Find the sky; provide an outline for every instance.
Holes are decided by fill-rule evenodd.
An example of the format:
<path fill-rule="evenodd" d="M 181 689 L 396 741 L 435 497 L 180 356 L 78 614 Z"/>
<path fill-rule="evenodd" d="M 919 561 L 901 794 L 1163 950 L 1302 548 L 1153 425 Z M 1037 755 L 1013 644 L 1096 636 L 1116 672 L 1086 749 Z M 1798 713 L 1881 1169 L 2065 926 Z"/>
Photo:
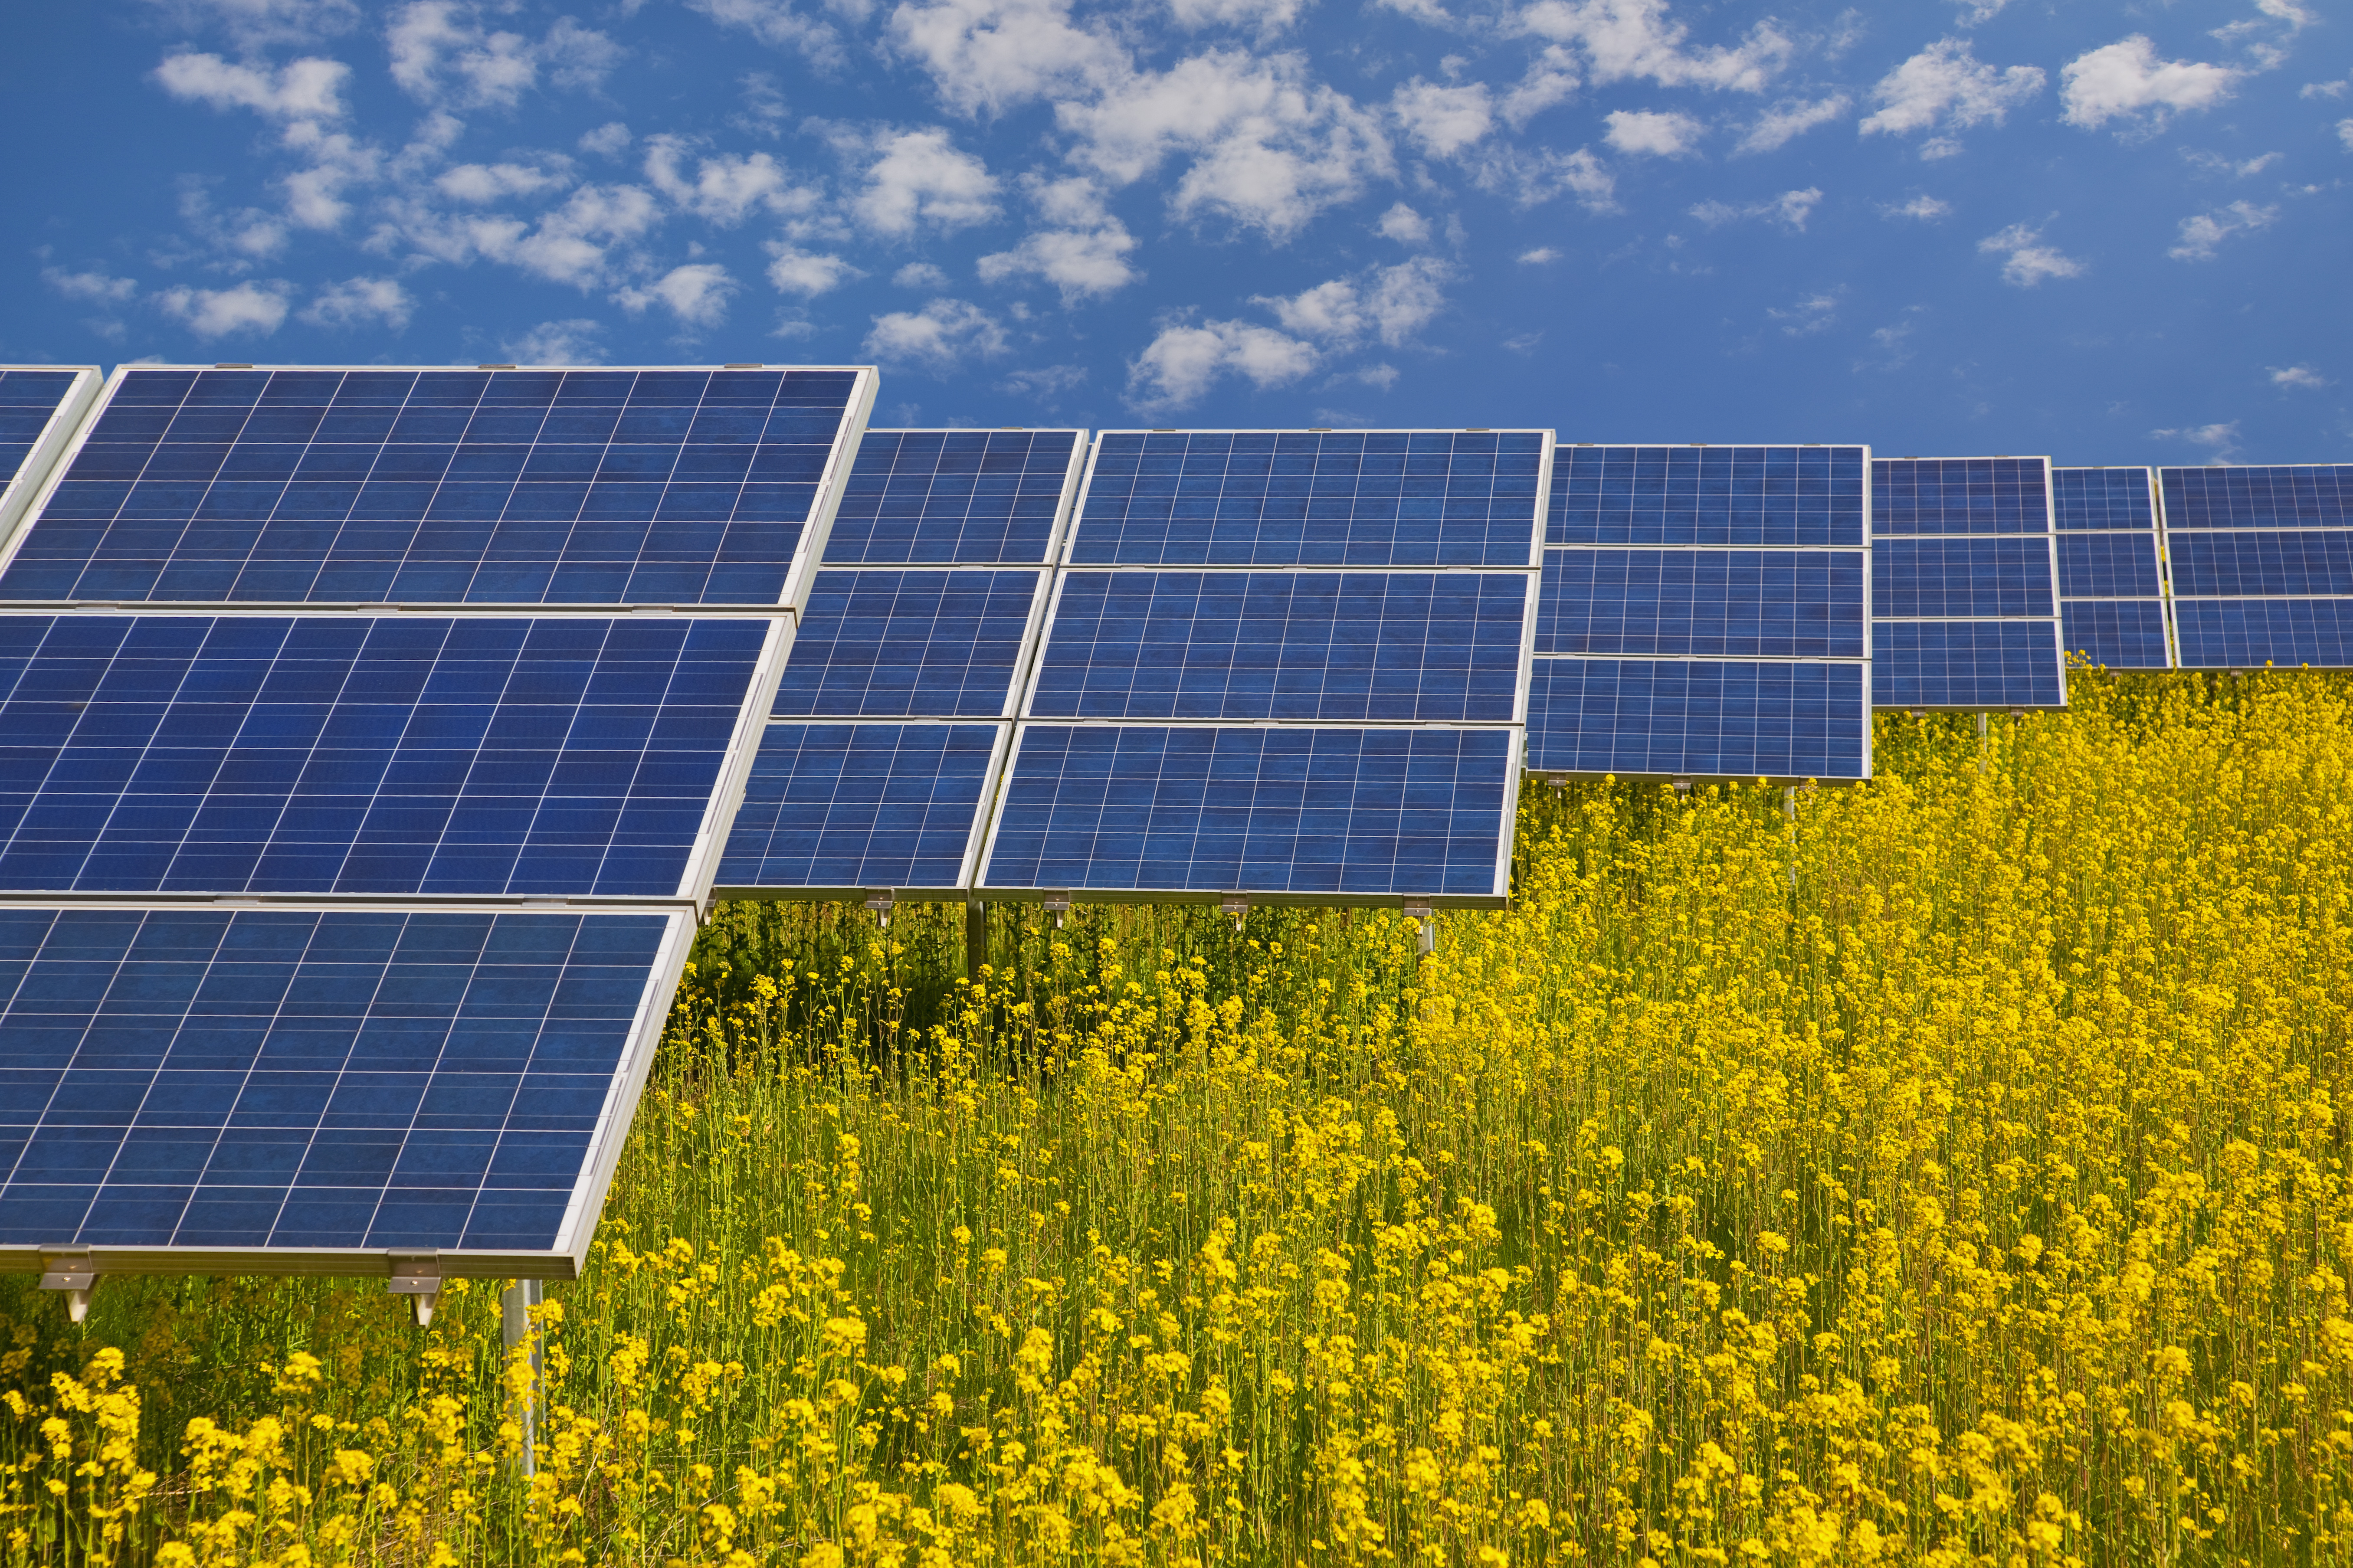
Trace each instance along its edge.
<path fill-rule="evenodd" d="M 0 362 L 319 363 L 878 363 L 877 425 L 1553 426 L 1564 441 L 1868 441 L 1883 455 L 2052 454 L 2061 464 L 2353 461 L 2353 13 L 2310 0 L 1733 5 L 1676 0 L 90 0 L 15 9 L 0 93 L 11 158 L 0 178 Z"/>

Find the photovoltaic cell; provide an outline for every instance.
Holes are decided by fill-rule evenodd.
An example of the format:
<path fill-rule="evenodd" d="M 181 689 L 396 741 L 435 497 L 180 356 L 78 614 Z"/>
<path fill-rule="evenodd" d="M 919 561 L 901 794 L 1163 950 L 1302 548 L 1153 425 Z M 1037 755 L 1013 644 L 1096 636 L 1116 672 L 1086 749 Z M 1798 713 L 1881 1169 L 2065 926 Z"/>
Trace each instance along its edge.
<path fill-rule="evenodd" d="M 574 604 L 776 605 L 836 447 L 855 432 L 871 386 L 854 370 L 212 370 L 126 368 L 58 488 L 0 574 L 0 598 L 48 602 Z"/>
<path fill-rule="evenodd" d="M 1546 717 L 1543 727 L 1531 726 L 1527 765 L 1531 770 L 1634 775 L 1856 778 L 1869 774 L 1866 668 L 1860 661 L 1836 662 L 1547 658 L 1536 660 L 1530 707 Z"/>
<path fill-rule="evenodd" d="M 1514 722 L 1531 586 L 1528 573 L 1086 572 L 1066 571 L 1027 711 L 1040 718 Z"/>
<path fill-rule="evenodd" d="M 1549 544 L 1676 545 L 1863 545 L 1867 448 L 1860 446 L 1579 446 L 1556 447 L 1546 538 Z"/>
<path fill-rule="evenodd" d="M 0 917 L 0 1244 L 212 1249 L 423 1248 L 544 1252 L 573 1248 L 596 1215 L 589 1171 L 641 1013 L 660 1016 L 657 958 L 680 915 L 12 908 Z"/>
<path fill-rule="evenodd" d="M 1548 549 L 1535 647 L 1536 655 L 1603 653 L 1861 658 L 1866 652 L 1862 551 L 1654 550 Z"/>
<path fill-rule="evenodd" d="M 1073 565 L 1229 566 L 1530 566 L 1546 441 L 1542 432 L 1106 431 L 1100 434 L 1068 560 Z"/>
<path fill-rule="evenodd" d="M 2273 666 L 2353 667 L 2353 465 L 2310 466 L 2174 468 L 2158 469 L 2181 666 L 2210 668 Z"/>
<path fill-rule="evenodd" d="M 17 368 L 0 370 L 0 489 L 14 479 L 77 383 L 78 375 L 73 370 L 37 370 Z"/>
<path fill-rule="evenodd" d="M 2022 616 L 2049 617 L 2055 613 L 2050 541 L 2045 537 L 2012 534 L 1988 536 L 1894 537 L 1881 541 L 1873 551 L 1873 614 L 1883 619 L 1981 619 Z"/>
<path fill-rule="evenodd" d="M 948 564 L 1048 564 L 1067 489 L 1071 486 L 1082 432 L 1068 429 L 1008 431 L 869 429 L 864 434 L 825 552 L 828 565 Z"/>
<path fill-rule="evenodd" d="M 112 616 L 0 616 L 0 889 L 43 892 L 691 895 L 682 884 L 770 626 L 766 619 Z"/>
<path fill-rule="evenodd" d="M 996 751 L 1010 725 L 990 724 L 769 724 L 727 843 L 715 884 L 724 889 L 847 890 L 871 888 L 953 891 L 967 885 L 976 824 L 997 764 Z"/>
<path fill-rule="evenodd" d="M 1876 621 L 1873 627 L 1874 704 L 1879 707 L 1957 709 L 2063 706 L 2063 697 L 2055 621 L 2045 620 Z"/>
<path fill-rule="evenodd" d="M 2153 474 L 2144 467 L 2054 468 L 2052 474 L 2063 631 L 2065 649 L 2098 666 L 2115 669 L 2164 669 L 2172 665 L 2163 582 Z"/>
<path fill-rule="evenodd" d="M 827 571 L 818 574 L 771 710 L 776 717 L 904 718 L 1011 717 L 1021 671 L 1020 659 L 1044 574 L 1037 571 Z"/>
<path fill-rule="evenodd" d="M 1504 833 L 1517 746 L 1509 729 L 1070 726 L 1031 723 L 1022 726 L 981 886 L 1120 893 L 1169 893 L 1246 889 L 1263 896 L 1451 896 L 1490 900 L 1503 895 Z"/>
<path fill-rule="evenodd" d="M 2051 529 L 2046 458 L 2004 457 L 2000 458 L 1878 459 L 1873 464 L 1873 532 L 1879 538 L 1920 534 L 2047 534 Z"/>
<path fill-rule="evenodd" d="M 2057 539 L 2060 585 L 2066 616 L 2073 616 L 2076 601 L 2156 600 L 2163 596 L 2153 529 L 2138 532 L 2075 532 L 2060 534 Z"/>
<path fill-rule="evenodd" d="M 1873 554 L 1873 702 L 1879 707 L 2012 708 L 2064 706 L 2064 679 L 2059 653 L 2058 584 L 2049 464 L 2042 458 L 1879 458 L 1872 463 Z M 2036 662 L 2049 649 L 2049 668 Z"/>
<path fill-rule="evenodd" d="M 2090 662 L 2114 669 L 2162 669 L 2172 668 L 2165 604 L 2158 599 L 2066 600 L 2063 623 L 2069 651 L 2083 654 Z"/>

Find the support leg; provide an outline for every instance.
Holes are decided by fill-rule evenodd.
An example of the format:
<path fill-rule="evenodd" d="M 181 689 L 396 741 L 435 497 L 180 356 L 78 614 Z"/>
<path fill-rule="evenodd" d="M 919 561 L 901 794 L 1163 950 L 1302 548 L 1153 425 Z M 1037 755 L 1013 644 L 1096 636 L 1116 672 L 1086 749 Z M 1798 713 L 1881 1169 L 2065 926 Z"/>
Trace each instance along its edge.
<path fill-rule="evenodd" d="M 525 1479 L 535 1474 L 536 1415 L 541 1403 L 541 1384 L 543 1375 L 543 1360 L 539 1340 L 533 1336 L 531 1310 L 543 1300 L 543 1282 L 536 1279 L 519 1279 L 501 1295 L 502 1342 L 508 1352 L 531 1338 L 530 1363 L 532 1374 L 531 1389 L 515 1399 L 514 1414 L 521 1430 L 520 1469 Z"/>

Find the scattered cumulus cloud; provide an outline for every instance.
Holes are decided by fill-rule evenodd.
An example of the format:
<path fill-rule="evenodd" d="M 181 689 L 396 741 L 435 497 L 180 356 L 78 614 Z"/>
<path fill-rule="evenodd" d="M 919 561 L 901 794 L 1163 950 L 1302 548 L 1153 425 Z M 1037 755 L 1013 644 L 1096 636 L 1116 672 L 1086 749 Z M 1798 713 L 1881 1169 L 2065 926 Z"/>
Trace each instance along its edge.
<path fill-rule="evenodd" d="M 1031 175 L 1024 183 L 1045 226 L 1031 232 L 1015 249 L 981 256 L 977 265 L 981 279 L 991 284 L 1025 276 L 1035 276 L 1057 286 L 1065 307 L 1117 292 L 1140 276 L 1128 258 L 1138 244 L 1121 221 L 1107 211 L 1102 191 L 1091 181 L 1079 175 L 1053 182 Z"/>
<path fill-rule="evenodd" d="M 2153 429 L 2150 433 L 2151 438 L 2184 441 L 2210 448 L 2210 461 L 2226 461 L 2238 451 L 2241 440 L 2238 420 L 2225 423 L 2219 422 L 2193 427 L 2174 427 Z"/>
<path fill-rule="evenodd" d="M 572 182 L 567 171 L 503 162 L 492 164 L 465 163 L 453 166 L 438 176 L 433 184 L 443 195 L 454 200 L 474 205 L 487 205 L 517 196 L 531 196 L 566 186 Z"/>
<path fill-rule="evenodd" d="M 2306 84 L 2299 91 L 2299 97 L 2309 99 L 2320 98 L 2339 99 L 2353 91 L 2353 75 L 2348 78 Z"/>
<path fill-rule="evenodd" d="M 133 279 L 113 277 L 100 270 L 69 271 L 55 266 L 43 269 L 43 279 L 66 298 L 81 302 L 100 305 L 113 305 L 126 303 L 137 295 L 138 286 Z"/>
<path fill-rule="evenodd" d="M 2000 69 L 1975 59 L 1968 41 L 1947 37 L 1909 58 L 1873 86 L 1872 97 L 1881 107 L 1859 123 L 1862 133 L 1909 134 L 1936 129 L 1950 133 L 1980 123 L 2000 124 L 2010 110 L 2040 95 L 2046 79 L 2040 68 L 2018 65 Z M 1958 149 L 1948 134 L 1933 139 L 1923 150 L 1923 156 L 1940 156 Z"/>
<path fill-rule="evenodd" d="M 740 287 L 722 264 L 706 262 L 681 265 L 644 287 L 623 287 L 613 295 L 614 300 L 634 315 L 658 304 L 667 307 L 684 327 L 713 327 L 724 319 L 728 304 Z"/>
<path fill-rule="evenodd" d="M 177 287 L 156 296 L 162 308 L 201 338 L 213 339 L 235 334 L 265 337 L 277 331 L 289 311 L 289 296 L 283 283 L 264 284 L 248 281 L 219 290 Z"/>
<path fill-rule="evenodd" d="M 415 302 L 398 280 L 383 277 L 357 276 L 323 289 L 301 313 L 300 319 L 307 323 L 336 329 L 380 328 L 396 331 L 406 327 L 414 312 Z"/>
<path fill-rule="evenodd" d="M 596 89 L 627 52 L 607 36 L 562 16 L 539 39 L 483 26 L 476 7 L 455 0 L 413 0 L 394 12 L 385 35 L 395 84 L 423 103 L 458 108 L 515 108 L 544 74 L 558 88 Z"/>
<path fill-rule="evenodd" d="M 1427 245 L 1432 236 L 1429 222 L 1412 207 L 1401 201 L 1388 209 L 1375 226 L 1376 233 L 1405 245 Z"/>
<path fill-rule="evenodd" d="M 864 341 L 864 351 L 886 364 L 917 367 L 943 374 L 954 371 L 967 358 L 989 358 L 1007 352 L 1008 334 L 996 318 L 971 302 L 947 298 L 934 299 L 918 312 L 894 311 L 872 318 L 873 326 Z"/>
<path fill-rule="evenodd" d="M 839 66 L 847 58 L 835 28 L 822 18 L 811 16 L 797 9 L 792 0 L 687 0 L 688 7 L 722 25 L 743 29 L 765 45 L 795 51 L 815 65 L 828 68 Z"/>
<path fill-rule="evenodd" d="M 2197 172 L 2210 176 L 2237 178 L 2247 178 L 2258 174 L 2282 159 L 2283 154 L 2275 152 L 2264 153 L 2250 159 L 2234 160 L 2214 153 L 2184 148 L 2182 157 Z"/>
<path fill-rule="evenodd" d="M 512 363 L 522 364 L 592 365 L 602 363 L 601 323 L 586 317 L 543 321 L 519 336 L 504 340 L 501 346 Z"/>
<path fill-rule="evenodd" d="M 1551 247 L 1540 247 L 1523 251 L 1516 258 L 1521 265 L 1544 265 L 1558 259 L 1562 252 Z"/>
<path fill-rule="evenodd" d="M 864 187 L 852 200 L 851 208 L 862 226 L 889 238 L 908 238 L 924 225 L 945 229 L 967 226 L 996 217 L 998 183 L 979 158 L 957 148 L 945 129 L 936 128 L 882 132 L 858 148 L 870 157 L 863 171 Z"/>
<path fill-rule="evenodd" d="M 616 158 L 628 150 L 633 139 L 630 130 L 625 122 L 616 121 L 606 123 L 582 135 L 576 144 L 582 151 L 603 157 Z"/>
<path fill-rule="evenodd" d="M 781 215 L 803 214 L 816 204 L 816 193 L 795 186 L 781 165 L 766 152 L 740 156 L 723 153 L 696 158 L 691 173 L 686 168 L 691 145 L 682 136 L 657 135 L 647 140 L 644 170 L 649 184 L 679 208 L 722 227 L 735 226 L 756 208 Z"/>
<path fill-rule="evenodd" d="M 1796 44 L 1770 19 L 1757 23 L 1736 47 L 1688 47 L 1689 28 L 1668 19 L 1666 0 L 1535 0 L 1518 14 L 1519 29 L 1558 44 L 1573 46 L 1582 53 L 1592 81 L 1602 84 L 1629 79 L 1649 79 L 1662 86 L 1762 92 L 1795 53 Z"/>
<path fill-rule="evenodd" d="M 1678 111 L 1618 110 L 1606 115 L 1608 144 L 1624 153 L 1660 156 L 1681 156 L 1694 150 L 1706 129 L 1699 121 Z"/>
<path fill-rule="evenodd" d="M 1735 148 L 1738 153 L 1758 153 L 1777 150 L 1810 130 L 1844 115 L 1852 103 L 1844 93 L 1835 93 L 1819 100 L 1786 100 L 1771 107 L 1754 123 Z"/>
<path fill-rule="evenodd" d="M 1306 7 L 1307 0 L 1170 0 L 1170 13 L 1178 25 L 1193 30 L 1223 26 L 1253 32 L 1263 39 L 1286 30 L 1295 24 Z"/>
<path fill-rule="evenodd" d="M 1981 240 L 1977 247 L 1980 253 L 2003 257 L 2002 279 L 2014 286 L 2030 289 L 2047 279 L 2076 277 L 2086 271 L 2086 264 L 2042 243 L 2039 229 L 2020 222 Z"/>
<path fill-rule="evenodd" d="M 1129 366 L 1127 402 L 1146 416 L 1176 412 L 1199 400 L 1221 379 L 1239 374 L 1261 390 L 1296 382 L 1314 370 L 1319 360 L 1314 345 L 1261 325 L 1239 321 L 1213 321 L 1198 325 L 1179 322 L 1166 325 Z"/>
<path fill-rule="evenodd" d="M 2147 36 L 2136 34 L 2116 43 L 2087 52 L 2062 67 L 2061 100 L 2065 122 L 2091 130 L 2116 119 L 2160 125 L 2174 112 L 2209 109 L 2229 98 L 2242 72 L 2213 64 L 2161 60 Z"/>
<path fill-rule="evenodd" d="M 812 299 L 864 274 L 841 257 L 801 249 L 786 242 L 770 241 L 764 247 L 772 259 L 765 273 L 770 282 L 780 291 Z"/>
<path fill-rule="evenodd" d="M 966 116 L 998 115 L 1032 100 L 1078 100 L 1093 99 L 1133 78 L 1134 68 L 1127 51 L 1105 27 L 1078 25 L 1071 20 L 1070 0 L 943 0 L 926 5 L 909 0 L 893 10 L 889 26 L 895 47 L 924 68 L 949 110 Z"/>
<path fill-rule="evenodd" d="M 1517 148 L 1500 148 L 1482 159 L 1472 170 L 1472 182 L 1482 189 L 1508 195 L 1522 207 L 1531 207 L 1567 193 L 1574 195 L 1581 205 L 1593 212 L 1615 211 L 1614 176 L 1598 157 L 1583 147 L 1565 154 L 1546 148 L 1526 153 Z"/>
<path fill-rule="evenodd" d="M 2273 384 L 2284 388 L 2304 389 L 2320 389 L 2332 384 L 2315 368 L 2306 363 L 2284 367 L 2269 367 L 2269 378 Z"/>
<path fill-rule="evenodd" d="M 154 78 L 173 96 L 223 110 L 243 107 L 274 120 L 324 121 L 339 120 L 347 112 L 342 96 L 351 68 L 338 61 L 321 58 L 300 58 L 276 69 L 230 62 L 210 53 L 184 52 L 167 57 L 156 69 Z"/>
<path fill-rule="evenodd" d="M 892 282 L 897 287 L 917 289 L 926 289 L 935 292 L 945 288 L 949 281 L 947 274 L 936 265 L 924 261 L 915 261 L 902 266 L 893 273 Z"/>
<path fill-rule="evenodd" d="M 1898 217 L 1926 221 L 1933 221 L 1947 216 L 1954 210 L 1950 204 L 1930 195 L 1921 195 L 1903 203 L 1882 204 L 1878 209 L 1883 217 L 1894 218 Z"/>
<path fill-rule="evenodd" d="M 2179 226 L 2179 241 L 2167 254 L 2177 260 L 2211 260 L 2221 242 L 2233 235 L 2255 231 L 2269 226 L 2278 217 L 2279 208 L 2275 205 L 2259 207 L 2242 199 L 2213 211 L 2182 219 Z"/>
<path fill-rule="evenodd" d="M 1271 308 L 1286 331 L 1336 350 L 1352 347 L 1370 335 L 1390 348 L 1405 345 L 1446 307 L 1443 285 L 1454 276 L 1452 265 L 1435 258 L 1421 258 L 1391 267 L 1376 268 L 1356 278 L 1335 279 L 1291 297 L 1258 297 L 1254 301 Z"/>
<path fill-rule="evenodd" d="M 1751 218 L 1769 218 L 1794 231 L 1802 231 L 1823 194 L 1818 186 L 1785 192 L 1779 196 L 1745 204 L 1706 201 L 1689 207 L 1688 214 L 1712 227 Z"/>
<path fill-rule="evenodd" d="M 1768 308 L 1767 317 L 1779 324 L 1784 334 L 1792 337 L 1810 336 L 1827 330 L 1836 323 L 1838 308 L 1844 291 L 1843 286 L 1802 298 L 1787 308 Z"/>
<path fill-rule="evenodd" d="M 1432 157 L 1450 158 L 1484 138 L 1495 125 L 1495 112 L 1491 91 L 1482 82 L 1454 86 L 1430 83 L 1418 76 L 1394 89 L 1390 110 L 1405 132 Z"/>

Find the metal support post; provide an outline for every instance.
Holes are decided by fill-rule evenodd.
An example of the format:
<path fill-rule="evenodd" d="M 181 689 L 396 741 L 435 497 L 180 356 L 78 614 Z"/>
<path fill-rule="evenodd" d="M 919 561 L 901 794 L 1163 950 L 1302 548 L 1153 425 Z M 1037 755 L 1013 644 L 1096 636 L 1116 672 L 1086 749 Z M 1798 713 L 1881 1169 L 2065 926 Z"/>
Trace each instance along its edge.
<path fill-rule="evenodd" d="M 39 1284 L 41 1289 L 63 1291 L 70 1321 L 79 1325 L 86 1321 L 97 1278 L 91 1256 L 87 1250 L 71 1252 L 47 1252 L 43 1258 L 44 1272 Z"/>
<path fill-rule="evenodd" d="M 521 1432 L 520 1469 L 525 1479 L 535 1474 L 535 1430 L 543 1372 L 542 1347 L 531 1312 L 543 1301 L 543 1281 L 534 1279 L 515 1280 L 501 1295 L 502 1342 L 511 1358 L 514 1348 L 529 1340 L 532 1380 L 529 1390 L 515 1397 L 512 1408 Z"/>
<path fill-rule="evenodd" d="M 442 1282 L 438 1256 L 431 1253 L 417 1254 L 394 1254 L 390 1260 L 390 1276 L 387 1281 L 388 1293 L 408 1296 L 414 1324 L 420 1328 L 430 1326 Z"/>
<path fill-rule="evenodd" d="M 1404 910 L 1406 917 L 1417 922 L 1417 956 L 1427 956 L 1434 952 L 1437 940 L 1437 923 L 1432 905 L 1425 900 L 1410 900 L 1406 903 Z"/>
<path fill-rule="evenodd" d="M 1986 755 L 1989 740 L 1989 716 L 1981 710 L 1977 716 L 1977 730 L 1979 745 L 1977 770 L 1981 777 L 1986 772 Z"/>

